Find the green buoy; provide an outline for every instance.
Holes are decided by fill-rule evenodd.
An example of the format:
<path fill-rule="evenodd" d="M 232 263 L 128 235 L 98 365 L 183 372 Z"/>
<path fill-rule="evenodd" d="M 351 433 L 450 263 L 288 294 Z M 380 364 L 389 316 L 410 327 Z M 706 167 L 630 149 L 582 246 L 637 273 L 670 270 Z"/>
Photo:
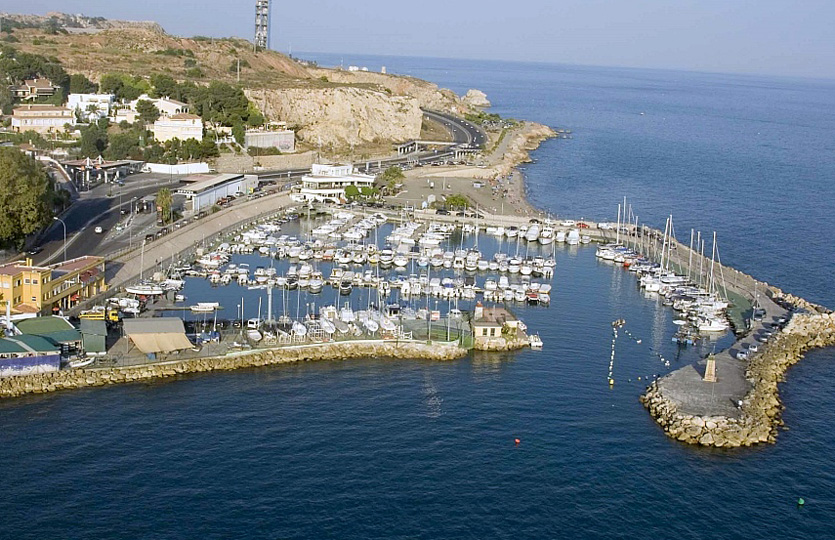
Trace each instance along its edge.
<path fill-rule="evenodd" d="M 803 506 L 805 504 L 805 500 L 803 498 L 799 498 L 797 502 L 798 506 Z"/>

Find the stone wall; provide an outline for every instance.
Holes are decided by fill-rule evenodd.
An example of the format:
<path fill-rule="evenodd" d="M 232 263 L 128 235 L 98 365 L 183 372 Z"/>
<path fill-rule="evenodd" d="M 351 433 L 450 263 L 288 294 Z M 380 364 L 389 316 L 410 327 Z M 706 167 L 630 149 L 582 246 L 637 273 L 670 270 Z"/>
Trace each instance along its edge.
<path fill-rule="evenodd" d="M 674 403 L 663 395 L 655 381 L 640 399 L 651 415 L 670 437 L 685 443 L 716 447 L 736 447 L 776 441 L 777 429 L 782 423 L 780 416 L 783 407 L 780 401 L 778 383 L 782 382 L 788 368 L 799 361 L 807 350 L 835 345 L 835 314 L 816 311 L 808 313 L 796 314 L 782 331 L 776 334 L 769 343 L 749 360 L 745 376 L 753 383 L 753 388 L 745 397 L 741 405 L 739 418 L 729 418 L 722 416 L 710 417 L 679 414 Z M 809 307 L 816 307 L 807 303 Z"/>
<path fill-rule="evenodd" d="M 191 373 L 236 369 L 305 361 L 328 360 L 341 360 L 372 357 L 379 358 L 435 360 L 442 361 L 455 359 L 467 355 L 467 350 L 456 346 L 410 342 L 359 341 L 291 347 L 256 351 L 222 357 L 204 358 L 127 367 L 69 370 L 0 379 L 0 398 L 11 398 L 36 393 L 45 393 L 63 390 L 151 380 Z"/>

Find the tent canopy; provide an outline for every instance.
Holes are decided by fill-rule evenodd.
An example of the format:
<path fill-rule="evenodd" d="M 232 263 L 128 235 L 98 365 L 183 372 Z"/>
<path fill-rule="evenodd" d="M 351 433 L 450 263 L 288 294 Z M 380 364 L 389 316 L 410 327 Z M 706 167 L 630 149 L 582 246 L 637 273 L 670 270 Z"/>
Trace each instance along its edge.
<path fill-rule="evenodd" d="M 191 348 L 193 345 L 187 337 L 182 320 L 175 317 L 162 317 L 164 318 L 124 319 L 124 330 L 126 334 L 139 350 L 146 354 L 157 353 L 167 353 Z"/>

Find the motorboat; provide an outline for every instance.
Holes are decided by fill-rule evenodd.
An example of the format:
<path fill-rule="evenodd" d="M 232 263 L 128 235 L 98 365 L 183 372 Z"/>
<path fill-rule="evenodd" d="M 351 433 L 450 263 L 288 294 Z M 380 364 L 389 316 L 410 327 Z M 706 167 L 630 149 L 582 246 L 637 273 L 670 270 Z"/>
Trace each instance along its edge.
<path fill-rule="evenodd" d="M 217 302 L 198 302 L 198 303 L 189 307 L 190 311 L 197 313 L 203 313 L 214 312 L 220 308 L 220 304 Z"/>
<path fill-rule="evenodd" d="M 539 234 L 538 240 L 540 244 L 545 245 L 551 244 L 554 240 L 554 228 L 548 225 L 544 226 Z M 528 232 L 530 233 L 530 228 Z"/>
<path fill-rule="evenodd" d="M 150 296 L 161 295 L 165 292 L 162 287 L 158 285 L 149 283 L 144 283 L 131 286 L 127 286 L 125 289 L 126 293 L 142 296 Z"/>

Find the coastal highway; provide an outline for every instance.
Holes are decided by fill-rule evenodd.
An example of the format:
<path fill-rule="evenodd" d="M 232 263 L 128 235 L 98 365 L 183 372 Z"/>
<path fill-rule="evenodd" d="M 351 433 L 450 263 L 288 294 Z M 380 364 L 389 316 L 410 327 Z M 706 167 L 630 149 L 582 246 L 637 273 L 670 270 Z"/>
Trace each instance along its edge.
<path fill-rule="evenodd" d="M 443 125 L 452 134 L 455 144 L 468 144 L 483 147 L 487 141 L 487 135 L 480 127 L 468 121 L 446 113 L 424 109 L 424 116 Z"/>

